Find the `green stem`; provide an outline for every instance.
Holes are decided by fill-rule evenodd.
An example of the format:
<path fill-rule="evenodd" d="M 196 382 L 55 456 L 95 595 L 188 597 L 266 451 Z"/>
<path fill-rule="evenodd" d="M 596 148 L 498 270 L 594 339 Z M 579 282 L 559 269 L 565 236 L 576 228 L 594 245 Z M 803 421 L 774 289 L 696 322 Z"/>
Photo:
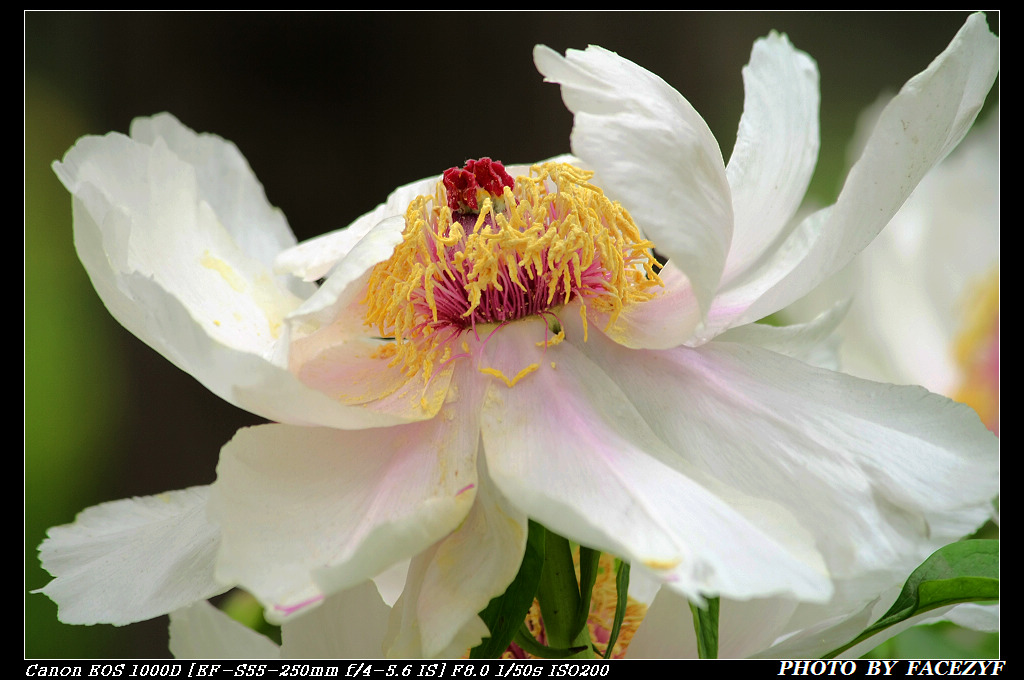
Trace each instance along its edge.
<path fill-rule="evenodd" d="M 703 609 L 690 602 L 697 642 L 699 659 L 718 659 L 719 611 L 720 601 L 718 597 L 708 597 L 706 601 L 706 605 Z"/>
<path fill-rule="evenodd" d="M 556 649 L 585 648 L 577 657 L 593 657 L 588 627 L 584 624 L 581 630 L 574 630 L 581 599 L 572 556 L 572 550 L 568 540 L 548 530 L 545 539 L 545 558 L 537 593 L 548 647 Z"/>
<path fill-rule="evenodd" d="M 630 564 L 616 558 L 616 579 L 617 601 L 613 622 L 606 648 L 604 658 L 608 659 L 612 657 L 614 649 L 628 605 L 628 591 L 630 572 Z"/>

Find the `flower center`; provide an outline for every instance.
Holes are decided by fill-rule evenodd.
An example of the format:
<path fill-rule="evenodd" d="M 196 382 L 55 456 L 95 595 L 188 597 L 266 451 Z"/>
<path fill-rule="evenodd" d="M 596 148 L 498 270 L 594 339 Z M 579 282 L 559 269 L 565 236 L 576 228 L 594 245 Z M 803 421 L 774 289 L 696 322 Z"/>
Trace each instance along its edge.
<path fill-rule="evenodd" d="M 462 333 L 489 324 L 499 325 L 532 316 L 551 314 L 575 299 L 580 301 L 584 325 L 588 306 L 609 314 L 611 324 L 625 304 L 652 298 L 651 288 L 660 284 L 650 242 L 643 239 L 626 211 L 588 182 L 593 174 L 562 162 L 531 166 L 529 175 L 512 179 L 500 163 L 484 158 L 446 171 L 433 196 L 421 196 L 413 200 L 406 211 L 404 237 L 390 259 L 374 267 L 368 285 L 366 324 L 377 328 L 382 337 L 396 339 L 394 363 L 402 363 L 410 374 L 422 370 L 427 381 L 435 365 L 451 358 L 451 342 Z"/>

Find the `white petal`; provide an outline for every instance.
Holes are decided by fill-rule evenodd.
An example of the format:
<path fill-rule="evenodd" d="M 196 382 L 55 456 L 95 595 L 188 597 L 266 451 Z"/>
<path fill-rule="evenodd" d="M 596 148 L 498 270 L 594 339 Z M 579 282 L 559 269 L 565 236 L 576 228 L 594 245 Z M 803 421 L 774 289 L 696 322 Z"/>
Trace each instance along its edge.
<path fill-rule="evenodd" d="M 366 296 L 366 285 L 373 267 L 389 258 L 398 244 L 402 242 L 405 225 L 404 217 L 392 216 L 378 223 L 351 248 L 335 267 L 329 279 L 302 305 L 289 316 L 293 323 L 316 323 L 323 325 L 333 322 L 346 307 L 364 300 Z"/>
<path fill-rule="evenodd" d="M 330 659 L 353 658 L 363 659 L 380 658 L 383 652 L 382 645 L 387 628 L 387 621 L 391 610 L 382 600 L 372 581 L 368 581 L 327 598 L 319 607 L 302 616 L 289 620 L 282 627 L 281 656 L 287 659 Z"/>
<path fill-rule="evenodd" d="M 139 140 L 112 133 L 104 137 L 83 137 L 53 168 L 74 197 L 76 248 L 95 286 L 116 318 L 156 349 L 165 352 L 165 341 L 146 332 L 144 309 L 132 309 L 131 273 L 149 278 L 180 300 L 203 330 L 218 341 L 236 350 L 271 356 L 283 318 L 301 300 L 274 278 L 267 261 L 269 249 L 294 243 L 282 216 L 267 205 L 258 184 L 234 146 L 214 136 L 201 138 L 166 114 L 154 120 L 140 121 L 134 126 L 142 135 Z M 235 185 L 235 193 L 258 203 L 252 207 L 218 196 L 224 184 Z M 235 238 L 253 228 L 267 228 L 267 235 Z M 250 216 L 256 224 L 239 224 Z"/>
<path fill-rule="evenodd" d="M 770 598 L 743 602 L 726 599 L 720 600 L 719 621 L 719 659 L 747 658 L 768 647 L 773 643 L 778 632 L 783 629 L 797 604 L 796 600 L 781 598 Z M 687 600 L 678 593 L 668 588 L 661 588 L 630 643 L 627 653 L 627 658 L 698 658 L 693 619 Z"/>
<path fill-rule="evenodd" d="M 839 339 L 834 333 L 850 306 L 848 302 L 836 304 L 829 310 L 820 314 L 810 322 L 785 326 L 774 326 L 758 323 L 749 324 L 731 329 L 719 336 L 715 340 L 753 344 L 800 360 L 811 365 L 837 371 L 839 367 L 838 349 Z"/>
<path fill-rule="evenodd" d="M 170 613 L 169 648 L 174 657 L 180 659 L 280 659 L 280 648 L 273 641 L 233 619 L 204 599 L 188 607 Z"/>
<path fill-rule="evenodd" d="M 615 381 L 657 436 L 699 471 L 752 497 L 775 501 L 789 510 L 813 535 L 835 578 L 851 577 L 867 571 L 916 567 L 933 550 L 974 530 L 989 516 L 991 499 L 997 492 L 998 442 L 969 408 L 919 388 L 872 383 L 816 368 L 763 349 L 731 342 L 712 342 L 697 349 L 681 348 L 660 352 L 632 353 L 594 333 L 582 349 Z"/>
<path fill-rule="evenodd" d="M 774 33 L 755 42 L 749 63 L 743 70 L 745 101 L 736 141 L 727 169 L 733 199 L 734 229 L 724 278 L 728 279 L 740 273 L 763 253 L 789 223 L 802 201 L 815 166 L 819 147 L 818 111 L 819 99 L 818 74 L 815 63 L 804 53 L 794 49 L 787 37 Z"/>
<path fill-rule="evenodd" d="M 975 120 L 998 71 L 998 38 L 989 32 L 984 15 L 973 14 L 946 49 L 927 69 L 908 81 L 883 112 L 859 161 L 853 166 L 835 206 L 809 217 L 781 252 L 787 263 L 768 262 L 759 274 L 728 291 L 716 304 L 731 321 L 717 320 L 719 328 L 754 321 L 789 305 L 843 267 L 882 230 L 928 171 L 941 160 L 958 144 Z M 804 251 L 801 257 L 792 257 L 792 251 Z"/>
<path fill-rule="evenodd" d="M 808 599 L 828 597 L 831 589 L 818 556 L 810 549 L 805 536 L 774 504 L 764 504 L 752 497 L 740 498 L 724 489 L 698 484 L 674 461 L 680 457 L 659 440 L 600 366 L 588 360 L 567 342 L 543 350 L 535 346 L 541 324 L 529 321 L 510 324 L 500 329 L 487 343 L 485 361 L 508 377 L 536 365 L 511 388 L 498 379 L 490 382 L 484 403 L 483 436 L 489 473 L 507 498 L 545 526 L 577 542 L 623 557 L 637 569 L 649 570 L 692 598 L 720 593 L 744 597 L 787 591 Z"/>
<path fill-rule="evenodd" d="M 459 657 L 490 633 L 478 615 L 494 597 L 502 594 L 517 574 L 524 553 L 527 535 L 527 517 L 509 505 L 481 472 L 476 500 L 470 514 L 455 532 L 412 560 L 406 587 L 393 611 L 387 649 L 388 656 L 396 658 Z"/>
<path fill-rule="evenodd" d="M 267 267 L 271 267 L 278 253 L 295 244 L 295 239 L 282 212 L 268 203 L 263 189 L 242 154 L 233 143 L 211 134 L 197 134 L 183 125 L 172 115 L 165 113 L 148 118 L 136 118 L 131 125 L 131 138 L 147 146 L 155 146 L 159 138 L 180 160 L 195 169 L 197 191 L 201 202 L 208 203 L 232 239 L 241 250 Z M 309 293 L 309 286 L 296 285 L 294 289 L 301 297 Z"/>
<path fill-rule="evenodd" d="M 956 606 L 946 614 L 943 618 L 960 626 L 986 632 L 999 632 L 1000 604 L 992 604 L 986 605 L 974 603 L 965 603 Z"/>
<path fill-rule="evenodd" d="M 217 564 L 218 577 L 239 583 L 264 603 L 270 620 L 281 620 L 330 594 L 367 580 L 392 564 L 420 552 L 456 527 L 469 512 L 475 493 L 475 454 L 478 443 L 478 429 L 471 408 L 456 416 L 453 404 L 431 421 L 382 429 L 351 431 L 271 425 L 241 430 L 223 450 L 209 508 L 222 530 L 222 545 Z"/>
<path fill-rule="evenodd" d="M 613 200 L 619 200 L 659 251 L 675 263 L 689 277 L 701 308 L 706 310 L 722 274 L 733 228 L 732 201 L 720 149 L 706 124 L 685 98 L 657 76 L 607 50 L 592 45 L 584 51 L 569 50 L 564 57 L 544 46 L 534 48 L 534 61 L 546 81 L 560 83 L 565 104 L 574 114 L 572 151 L 598 173 L 595 180 Z"/>
<path fill-rule="evenodd" d="M 387 606 L 393 607 L 403 591 L 407 578 L 411 560 L 403 560 L 389 567 L 372 579 L 381 598 Z"/>
<path fill-rule="evenodd" d="M 146 620 L 223 592 L 231 586 L 214 579 L 214 559 L 219 544 L 217 527 L 205 519 L 208 487 L 195 487 L 160 495 L 109 502 L 83 510 L 72 524 L 51 528 L 39 549 L 42 566 L 56 578 L 40 590 L 58 604 L 60 621 L 72 624 L 110 623 L 120 625 Z"/>
<path fill-rule="evenodd" d="M 432 195 L 439 177 L 432 177 L 416 181 L 398 188 L 389 195 L 386 201 L 357 219 L 347 227 L 313 238 L 280 253 L 275 260 L 275 270 L 282 273 L 287 272 L 300 277 L 307 281 L 314 281 L 326 277 L 330 270 L 348 254 L 358 242 L 380 223 L 392 217 L 403 217 L 411 201 L 421 195 Z"/>
<path fill-rule="evenodd" d="M 235 147 L 217 137 L 196 135 L 168 115 L 135 124 L 140 135 L 152 145 L 117 134 L 82 138 L 54 168 L 74 196 L 75 245 L 92 281 L 111 314 L 130 331 L 225 400 L 273 421 L 346 427 L 371 427 L 403 422 L 405 418 L 347 407 L 302 384 L 286 370 L 289 333 L 284 320 L 302 301 L 276 279 L 267 264 L 268 252 L 282 240 L 283 217 L 264 203 L 246 207 L 231 198 L 207 195 L 231 187 L 236 195 L 252 199 L 261 192 L 252 175 L 238 176 L 248 169 Z M 269 235 L 234 237 L 252 226 L 267 228 Z"/>

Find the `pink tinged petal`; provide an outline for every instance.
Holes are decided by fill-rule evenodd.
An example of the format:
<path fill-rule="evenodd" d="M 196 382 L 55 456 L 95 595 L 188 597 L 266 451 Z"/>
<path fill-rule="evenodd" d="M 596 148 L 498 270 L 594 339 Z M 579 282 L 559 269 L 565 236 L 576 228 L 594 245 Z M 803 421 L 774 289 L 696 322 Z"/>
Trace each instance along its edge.
<path fill-rule="evenodd" d="M 169 345 L 174 347 L 164 354 L 174 364 L 196 377 L 210 390 L 227 401 L 270 420 L 297 425 L 321 425 L 351 429 L 387 426 L 423 416 L 389 412 L 385 409 L 374 411 L 358 406 L 347 405 L 300 381 L 297 376 L 257 355 L 236 351 L 214 340 L 193 322 L 187 311 L 178 300 L 151 280 L 136 274 L 131 276 L 137 308 L 146 310 L 146 322 L 157 336 L 170 339 Z"/>
<path fill-rule="evenodd" d="M 382 429 L 351 431 L 271 425 L 241 430 L 223 450 L 209 508 L 222 530 L 222 548 L 217 561 L 217 575 L 242 585 L 267 607 L 267 617 L 279 621 L 296 612 L 295 607 L 369 579 L 393 563 L 416 554 L 455 528 L 465 517 L 473 503 L 473 492 L 457 493 L 475 477 L 475 455 L 479 437 L 472 410 L 455 415 L 452 405 L 431 421 Z"/>
<path fill-rule="evenodd" d="M 114 501 L 89 508 L 80 513 L 73 524 L 51 528 L 39 549 L 42 566 L 56 578 L 39 591 L 58 603 L 58 619 L 69 624 L 109 623 L 123 625 L 149 619 L 223 592 L 231 586 L 214 578 L 214 560 L 220 542 L 217 527 L 206 519 L 208 487 L 195 487 L 158 495 Z"/>
<path fill-rule="evenodd" d="M 532 518 L 574 541 L 621 556 L 638 569 L 650 571 L 687 596 L 699 600 L 704 593 L 744 597 L 783 592 L 809 599 L 827 599 L 831 588 L 819 558 L 810 547 L 809 539 L 776 505 L 733 494 L 705 479 L 702 484 L 688 474 L 678 455 L 659 440 L 600 365 L 591 362 L 567 341 L 544 350 L 535 346 L 537 323 L 517 322 L 500 329 L 486 346 L 486 360 L 507 376 L 530 364 L 538 367 L 509 389 L 503 381 L 491 380 L 484 402 L 483 437 L 489 473 L 501 492 Z"/>
<path fill-rule="evenodd" d="M 684 97 L 655 75 L 607 50 L 592 45 L 584 51 L 569 50 L 564 57 L 542 45 L 534 49 L 534 63 L 548 82 L 560 83 L 564 102 L 574 114 L 574 126 L 571 139 L 573 152 L 598 174 L 594 181 L 614 200 L 620 201 L 657 249 L 688 275 L 700 307 L 706 311 L 721 278 L 733 229 L 732 199 L 720 148 L 703 120 Z"/>
<path fill-rule="evenodd" d="M 435 416 L 447 397 L 453 371 L 451 366 L 439 370 L 425 383 L 422 374 L 407 375 L 402 365 L 391 365 L 393 356 L 385 351 L 395 342 L 350 335 L 343 321 L 331 325 L 292 343 L 290 360 L 292 371 L 304 385 L 323 393 L 336 402 L 352 405 L 361 405 L 376 413 L 389 414 L 409 420 L 421 420 Z"/>
<path fill-rule="evenodd" d="M 207 601 L 204 600 L 170 613 L 169 647 L 173 657 L 181 659 L 281 659 L 281 651 L 277 644 L 265 636 L 236 621 Z"/>
<path fill-rule="evenodd" d="M 662 352 L 634 353 L 593 334 L 583 350 L 608 373 L 658 437 L 700 475 L 707 475 L 751 497 L 775 501 L 787 508 L 813 536 L 834 577 L 845 578 L 906 565 L 908 572 L 933 550 L 974 530 L 989 516 L 998 478 L 997 441 L 969 408 L 919 388 L 879 384 L 816 368 L 772 352 L 736 343 L 715 341 L 696 349 L 683 348 Z"/>
<path fill-rule="evenodd" d="M 372 581 L 367 581 L 329 597 L 318 607 L 303 616 L 287 620 L 282 627 L 281 657 L 287 659 L 301 659 L 380 658 L 383 653 L 382 645 L 387 628 L 387 622 L 391 609 L 383 601 Z"/>
<path fill-rule="evenodd" d="M 503 593 L 515 577 L 524 554 L 527 534 L 527 517 L 510 505 L 481 472 L 480 485 L 472 510 L 456 531 L 412 560 L 405 590 L 393 609 L 386 648 L 387 656 L 396 658 L 459 657 L 478 644 L 490 633 L 478 615 L 493 598 Z"/>
<path fill-rule="evenodd" d="M 655 298 L 639 303 L 626 305 L 613 321 L 608 313 L 590 313 L 587 319 L 592 319 L 593 325 L 620 344 L 635 349 L 666 349 L 678 346 L 693 337 L 702 320 L 701 314 L 693 289 L 685 275 L 671 261 L 658 273 L 665 287 L 652 289 Z"/>
<path fill-rule="evenodd" d="M 792 46 L 787 37 L 774 33 L 754 43 L 749 64 L 743 70 L 745 101 L 736 141 L 727 169 L 735 219 L 732 241 L 726 264 L 725 281 L 736 277 L 765 252 L 794 216 L 803 199 L 816 163 L 819 147 L 819 91 L 817 67 L 812 59 Z"/>
<path fill-rule="evenodd" d="M 843 267 L 882 230 L 928 171 L 945 157 L 968 132 L 994 81 L 998 68 L 998 38 L 990 33 L 983 14 L 972 14 L 944 52 L 924 71 L 908 81 L 883 112 L 861 156 L 849 174 L 836 204 L 807 218 L 784 243 L 779 252 L 758 269 L 723 291 L 712 306 L 708 338 L 728 327 L 754 321 L 791 304 Z"/>

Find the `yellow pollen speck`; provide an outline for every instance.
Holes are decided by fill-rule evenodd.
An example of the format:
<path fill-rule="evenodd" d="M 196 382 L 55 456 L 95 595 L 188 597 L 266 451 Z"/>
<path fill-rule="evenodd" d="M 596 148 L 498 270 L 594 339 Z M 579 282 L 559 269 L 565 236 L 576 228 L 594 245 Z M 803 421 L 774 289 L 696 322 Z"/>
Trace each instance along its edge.
<path fill-rule="evenodd" d="M 236 291 L 241 291 L 245 289 L 246 285 L 245 280 L 240 276 L 234 270 L 228 263 L 221 259 L 213 256 L 206 250 L 200 260 L 201 265 L 207 268 L 218 272 L 225 281 Z"/>
<path fill-rule="evenodd" d="M 651 569 L 660 570 L 666 570 L 673 569 L 681 563 L 680 559 L 665 561 L 667 560 L 657 560 L 652 559 L 648 560 L 644 560 L 643 564 Z"/>
<path fill-rule="evenodd" d="M 551 368 L 554 369 L 556 368 L 556 364 L 553 360 L 550 364 Z"/>
<path fill-rule="evenodd" d="M 518 381 L 527 375 L 539 369 L 539 364 L 533 363 L 519 371 L 515 377 L 511 380 L 504 375 L 500 370 L 493 368 L 484 368 L 478 369 L 482 373 L 492 375 L 500 379 L 510 388 L 514 386 Z"/>
<path fill-rule="evenodd" d="M 397 346 L 393 343 L 389 343 L 381 345 L 371 353 L 371 358 L 380 359 L 389 359 L 395 356 L 397 352 Z"/>

